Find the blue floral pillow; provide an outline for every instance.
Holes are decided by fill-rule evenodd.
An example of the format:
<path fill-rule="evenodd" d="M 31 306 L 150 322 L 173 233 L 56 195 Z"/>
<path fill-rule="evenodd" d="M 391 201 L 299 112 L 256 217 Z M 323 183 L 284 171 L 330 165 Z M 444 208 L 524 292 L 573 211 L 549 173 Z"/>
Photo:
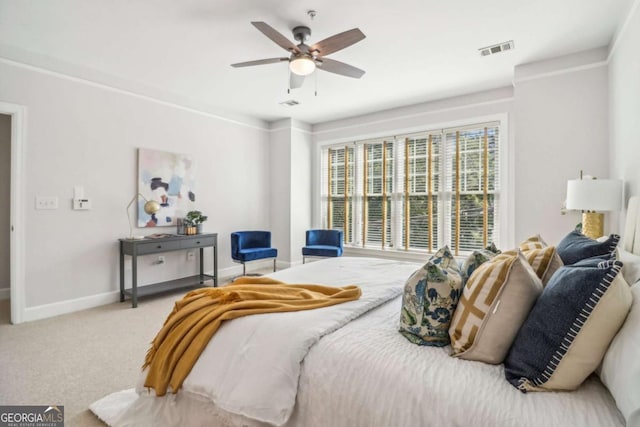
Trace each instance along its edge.
<path fill-rule="evenodd" d="M 473 251 L 465 260 L 462 264 L 460 270 L 463 282 L 463 286 L 475 270 L 484 263 L 492 259 L 501 252 L 493 242 L 485 248 Z"/>
<path fill-rule="evenodd" d="M 413 343 L 421 345 L 438 346 L 444 346 L 450 343 L 448 331 L 452 317 L 458 303 L 462 290 L 463 284 L 458 265 L 449 248 L 445 246 L 433 255 L 425 265 L 411 275 L 405 285 L 400 323 L 400 333 Z"/>
<path fill-rule="evenodd" d="M 595 257 L 599 256 L 614 257 L 616 248 L 620 238 L 618 234 L 612 234 L 605 241 L 599 242 L 581 234 L 578 230 L 574 230 L 567 235 L 556 247 L 557 252 L 565 266 L 570 265 L 587 258 Z"/>

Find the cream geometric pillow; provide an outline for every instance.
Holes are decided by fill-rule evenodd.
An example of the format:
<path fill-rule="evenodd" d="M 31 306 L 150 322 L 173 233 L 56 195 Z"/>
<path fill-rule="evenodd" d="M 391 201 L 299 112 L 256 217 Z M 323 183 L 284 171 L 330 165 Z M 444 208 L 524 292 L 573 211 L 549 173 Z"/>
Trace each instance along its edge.
<path fill-rule="evenodd" d="M 519 245 L 519 249 L 523 251 L 534 249 L 539 249 L 549 246 L 542 238 L 539 234 L 530 237 L 524 241 Z"/>
<path fill-rule="evenodd" d="M 525 320 L 531 308 L 543 289 L 542 283 L 520 251 L 505 252 L 486 262 L 475 270 L 465 286 L 449 330 L 453 352 L 453 356 L 469 360 L 475 360 L 493 364 L 502 363 L 520 327 Z"/>
<path fill-rule="evenodd" d="M 546 286 L 553 274 L 556 270 L 563 266 L 563 263 L 557 252 L 556 248 L 552 246 L 546 246 L 548 247 L 527 250 L 523 250 L 523 254 L 536 273 L 538 277 L 542 280 L 543 286 Z"/>
<path fill-rule="evenodd" d="M 530 237 L 519 245 L 519 247 L 523 254 L 545 286 L 548 282 L 555 271 L 564 265 L 555 247 L 548 245 L 539 234 Z"/>

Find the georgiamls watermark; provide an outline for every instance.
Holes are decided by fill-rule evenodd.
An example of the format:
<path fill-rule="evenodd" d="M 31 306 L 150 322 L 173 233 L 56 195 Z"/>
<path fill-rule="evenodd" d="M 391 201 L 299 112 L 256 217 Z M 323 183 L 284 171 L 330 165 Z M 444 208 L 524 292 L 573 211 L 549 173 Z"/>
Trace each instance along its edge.
<path fill-rule="evenodd" d="M 45 405 L 0 405 L 0 427 L 64 427 L 64 406 L 60 405 L 53 405 L 49 406 Z"/>

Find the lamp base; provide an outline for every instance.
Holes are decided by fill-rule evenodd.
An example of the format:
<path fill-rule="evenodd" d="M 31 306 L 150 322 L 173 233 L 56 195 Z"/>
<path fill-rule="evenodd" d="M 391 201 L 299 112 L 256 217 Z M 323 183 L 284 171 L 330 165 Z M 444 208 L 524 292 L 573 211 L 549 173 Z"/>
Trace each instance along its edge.
<path fill-rule="evenodd" d="M 582 233 L 589 238 L 596 239 L 600 237 L 604 234 L 604 213 L 588 212 L 583 212 L 582 217 Z"/>

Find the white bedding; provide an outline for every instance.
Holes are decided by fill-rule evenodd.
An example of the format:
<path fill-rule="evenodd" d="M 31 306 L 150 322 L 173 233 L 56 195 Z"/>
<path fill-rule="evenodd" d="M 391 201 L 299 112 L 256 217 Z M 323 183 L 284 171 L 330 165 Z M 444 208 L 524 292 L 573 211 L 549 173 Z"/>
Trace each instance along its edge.
<path fill-rule="evenodd" d="M 420 347 L 410 343 L 397 332 L 402 297 L 398 296 L 319 340 L 309 351 L 302 364 L 295 409 L 286 426 L 456 426 L 540 426 L 621 426 L 625 424 L 611 396 L 599 381 L 592 377 L 578 391 L 567 393 L 521 393 L 506 382 L 502 367 L 448 357 L 449 348 Z M 158 399 L 144 394 L 139 397 L 130 391 L 116 393 L 94 403 L 90 409 L 110 425 L 125 426 L 153 425 L 182 426 L 217 425 L 244 426 L 265 425 L 221 409 L 210 401 L 199 387 L 210 388 L 211 379 L 200 375 L 207 367 L 195 368 L 185 382 L 185 390 L 176 395 Z M 336 285 L 363 284 L 363 276 L 368 276 L 381 286 L 391 278 L 399 296 L 405 279 L 420 265 L 382 260 L 344 257 L 320 261 L 277 273 L 271 276 L 287 282 L 311 282 Z M 249 369 L 255 370 L 255 388 L 262 388 L 260 371 L 263 365 L 259 362 Z M 281 397 L 275 396 L 270 409 L 281 410 Z M 221 367 L 230 360 L 211 359 L 209 363 L 218 363 Z M 223 405 L 225 400 L 213 392 L 213 397 Z M 264 339 L 254 335 L 247 343 Z M 235 357 L 232 350 L 225 357 Z M 223 336 L 217 339 L 231 339 Z"/>
<path fill-rule="evenodd" d="M 289 283 L 315 283 L 338 286 L 353 284 L 362 286 L 362 295 L 358 300 L 320 309 L 289 313 L 280 313 L 249 316 L 224 323 L 208 344 L 185 381 L 179 395 L 192 395 L 214 403 L 220 408 L 228 412 L 275 425 L 282 425 L 288 420 L 295 405 L 301 363 L 311 346 L 327 333 L 331 333 L 351 320 L 400 294 L 405 278 L 415 270 L 415 264 L 345 257 L 337 259 L 331 263 L 320 262 L 309 264 L 293 270 L 284 270 L 271 276 Z M 143 384 L 147 373 L 142 373 L 138 382 L 137 389 L 140 394 L 148 394 Z"/>
<path fill-rule="evenodd" d="M 594 375 L 575 392 L 543 393 L 521 393 L 505 380 L 503 367 L 449 357 L 450 347 L 422 347 L 412 344 L 396 331 L 402 299 L 398 298 L 357 319 L 323 339 L 311 349 L 304 362 L 300 383 L 297 406 L 289 425 L 310 427 L 331 426 L 518 426 L 592 426 L 596 427 L 623 426 L 624 421 L 608 391 Z"/>

